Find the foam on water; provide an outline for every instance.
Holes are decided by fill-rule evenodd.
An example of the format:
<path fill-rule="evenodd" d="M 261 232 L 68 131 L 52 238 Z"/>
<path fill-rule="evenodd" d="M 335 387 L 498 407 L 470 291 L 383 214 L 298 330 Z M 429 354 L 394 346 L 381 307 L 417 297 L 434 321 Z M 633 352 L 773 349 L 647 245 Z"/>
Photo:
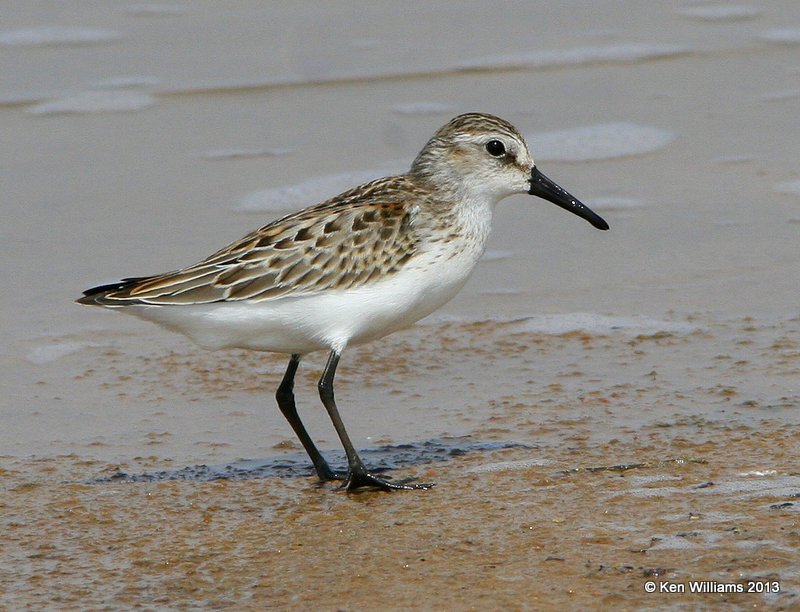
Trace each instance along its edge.
<path fill-rule="evenodd" d="M 511 471 L 524 470 L 533 467 L 538 467 L 552 465 L 553 461 L 545 459 L 525 459 L 521 460 L 505 461 L 487 463 L 466 469 L 467 473 L 489 473 L 505 471 Z"/>
<path fill-rule="evenodd" d="M 651 536 L 652 545 L 647 550 L 689 550 L 698 548 L 707 545 L 704 538 L 702 543 L 694 542 L 685 536 L 666 534 L 655 534 Z"/>
<path fill-rule="evenodd" d="M 718 494 L 727 495 L 740 494 L 744 497 L 750 498 L 757 497 L 780 497 L 797 490 L 800 485 L 800 476 L 779 474 L 772 470 L 763 470 L 763 477 L 759 477 L 757 471 L 741 479 L 716 483 L 714 487 L 698 490 L 698 493 L 705 495 L 714 495 Z"/>
<path fill-rule="evenodd" d="M 60 358 L 80 351 L 86 348 L 100 346 L 95 343 L 89 342 L 63 342 L 61 343 L 44 345 L 35 347 L 28 351 L 26 358 L 29 362 L 38 365 L 42 365 L 56 360 Z"/>
<path fill-rule="evenodd" d="M 770 94 L 766 94 L 760 97 L 760 100 L 767 102 L 776 102 L 794 99 L 800 97 L 800 89 L 794 89 L 781 92 L 778 92 Z"/>
<path fill-rule="evenodd" d="M 0 32 L 0 45 L 14 47 L 86 45 L 98 44 L 120 40 L 124 37 L 121 32 L 113 30 L 51 25 Z"/>
<path fill-rule="evenodd" d="M 771 42 L 783 44 L 800 44 L 800 28 L 775 28 L 765 32 L 761 35 L 761 39 Z"/>
<path fill-rule="evenodd" d="M 455 112 L 454 107 L 446 104 L 434 102 L 413 102 L 395 105 L 392 109 L 393 112 L 403 115 L 417 115 L 422 116 L 435 115 Z"/>
<path fill-rule="evenodd" d="M 536 134 L 527 139 L 537 161 L 571 162 L 612 159 L 649 153 L 665 147 L 676 139 L 676 134 L 663 129 L 624 122 L 602 124 Z"/>
<path fill-rule="evenodd" d="M 773 476 L 777 474 L 777 470 L 771 469 L 766 470 L 757 470 L 745 472 L 742 472 L 736 475 L 743 477 L 758 477 Z"/>
<path fill-rule="evenodd" d="M 157 103 L 156 97 L 136 91 L 114 90 L 89 91 L 37 104 L 26 109 L 27 113 L 37 115 L 48 115 L 78 113 L 116 112 L 128 112 L 141 110 Z"/>
<path fill-rule="evenodd" d="M 695 486 L 685 487 L 662 487 L 644 488 L 631 490 L 629 494 L 638 497 L 656 497 L 693 495 L 712 496 L 720 495 L 735 496 L 747 499 L 762 497 L 781 497 L 796 490 L 800 483 L 800 477 L 792 475 L 777 475 L 773 469 L 765 472 L 755 472 L 740 474 L 744 479 L 715 482 L 713 487 L 699 488 Z M 748 478 L 753 475 L 768 476 L 767 478 Z"/>
<path fill-rule="evenodd" d="M 775 191 L 783 194 L 800 196 L 800 181 L 793 181 L 789 182 L 785 182 L 775 185 L 774 190 Z"/>
<path fill-rule="evenodd" d="M 510 250 L 490 250 L 492 249 L 486 251 L 481 258 L 480 261 L 485 262 L 489 262 L 501 260 L 511 258 L 514 256 L 514 252 Z"/>
<path fill-rule="evenodd" d="M 148 17 L 177 16 L 182 15 L 188 12 L 188 7 L 182 5 L 172 4 L 138 4 L 129 6 L 124 10 L 127 14 L 138 17 Z"/>
<path fill-rule="evenodd" d="M 403 160 L 388 162 L 378 167 L 369 170 L 339 173 L 317 176 L 298 183 L 249 193 L 242 198 L 234 210 L 243 212 L 269 212 L 294 210 L 320 202 L 358 185 L 385 176 L 406 172 L 411 162 Z"/>
<path fill-rule="evenodd" d="M 654 483 L 654 482 L 675 481 L 679 482 L 679 481 L 683 480 L 682 477 L 665 474 L 652 474 L 650 475 L 635 475 L 627 477 L 632 486 L 641 486 Z"/>
<path fill-rule="evenodd" d="M 159 78 L 151 76 L 119 76 L 93 82 L 92 86 L 101 89 L 120 89 L 137 88 L 158 86 L 161 82 Z"/>
<path fill-rule="evenodd" d="M 629 63 L 647 60 L 674 57 L 688 53 L 692 50 L 684 46 L 665 45 L 621 44 L 617 45 L 580 47 L 560 50 L 544 50 L 469 59 L 458 64 L 456 68 L 460 70 L 504 69 L 540 69 L 555 68 L 563 66 L 590 65 L 602 63 Z"/>
<path fill-rule="evenodd" d="M 734 155 L 720 156 L 713 159 L 714 162 L 721 165 L 733 165 L 753 162 L 760 158 L 756 156 L 743 154 L 745 155 Z"/>
<path fill-rule="evenodd" d="M 596 334 L 605 334 L 622 332 L 640 334 L 653 334 L 661 332 L 685 334 L 694 332 L 698 330 L 696 326 L 683 322 L 666 321 L 644 316 L 610 316 L 593 313 L 569 313 L 552 315 L 537 315 L 518 320 L 513 327 L 515 331 L 552 335 L 558 335 L 578 331 L 584 331 Z"/>
<path fill-rule="evenodd" d="M 280 148 L 249 148 L 243 147 L 241 148 L 236 148 L 209 150 L 203 153 L 202 158 L 210 160 L 219 160 L 243 158 L 262 157 L 271 157 L 284 156 L 290 154 L 292 150 Z"/>
<path fill-rule="evenodd" d="M 754 7 L 745 5 L 723 5 L 707 5 L 683 8 L 678 11 L 681 16 L 703 21 L 708 21 L 725 22 L 746 20 L 755 18 L 761 15 L 762 11 Z"/>

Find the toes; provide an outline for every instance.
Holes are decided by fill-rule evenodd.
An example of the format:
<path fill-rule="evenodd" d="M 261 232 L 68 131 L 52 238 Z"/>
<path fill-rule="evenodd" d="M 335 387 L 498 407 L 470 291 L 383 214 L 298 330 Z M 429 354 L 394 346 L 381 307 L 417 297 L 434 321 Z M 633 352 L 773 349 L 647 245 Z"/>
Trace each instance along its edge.
<path fill-rule="evenodd" d="M 375 476 L 365 471 L 352 471 L 348 476 L 347 480 L 343 483 L 343 487 L 350 491 L 365 487 L 377 488 L 384 490 L 423 490 L 432 488 L 435 483 L 421 483 L 407 484 L 408 481 L 389 482 L 388 480 Z"/>
<path fill-rule="evenodd" d="M 323 482 L 332 481 L 344 481 L 348 479 L 348 473 L 344 472 L 334 471 L 329 469 L 318 473 L 319 480 Z"/>

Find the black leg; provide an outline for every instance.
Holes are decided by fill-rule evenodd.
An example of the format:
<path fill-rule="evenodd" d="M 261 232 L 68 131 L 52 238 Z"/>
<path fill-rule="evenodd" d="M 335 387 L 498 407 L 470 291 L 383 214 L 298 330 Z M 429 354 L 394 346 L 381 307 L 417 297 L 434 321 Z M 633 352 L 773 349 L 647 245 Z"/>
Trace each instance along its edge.
<path fill-rule="evenodd" d="M 375 487 L 388 490 L 393 489 L 411 490 L 416 489 L 428 489 L 434 484 L 415 484 L 411 485 L 388 482 L 369 473 L 360 458 L 347 433 L 335 403 L 333 386 L 336 368 L 340 357 L 336 351 L 332 351 L 330 354 L 318 386 L 320 397 L 328 413 L 345 450 L 348 462 L 348 475 L 343 485 L 350 491 L 362 487 Z"/>
<path fill-rule="evenodd" d="M 290 360 L 285 374 L 276 394 L 277 402 L 281 411 L 295 432 L 312 461 L 319 478 L 324 481 L 337 479 L 344 480 L 347 475 L 334 472 L 318 450 L 307 432 L 298 415 L 293 392 L 295 375 L 300 362 L 301 355 L 293 354 Z"/>

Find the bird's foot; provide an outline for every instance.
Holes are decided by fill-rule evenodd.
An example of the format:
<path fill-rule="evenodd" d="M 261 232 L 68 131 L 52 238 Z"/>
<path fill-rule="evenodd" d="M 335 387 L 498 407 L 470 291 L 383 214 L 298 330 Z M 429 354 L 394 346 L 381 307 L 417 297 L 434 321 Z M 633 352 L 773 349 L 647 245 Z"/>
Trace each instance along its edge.
<path fill-rule="evenodd" d="M 335 471 L 326 463 L 320 465 L 314 465 L 319 479 L 323 482 L 331 481 L 335 480 L 340 481 L 346 481 L 349 475 L 349 472 Z"/>
<path fill-rule="evenodd" d="M 351 469 L 342 485 L 342 487 L 350 491 L 365 487 L 377 488 L 384 490 L 423 490 L 432 488 L 435 483 L 417 483 L 409 484 L 411 479 L 402 480 L 395 483 L 376 476 L 370 473 L 363 468 L 359 469 Z"/>

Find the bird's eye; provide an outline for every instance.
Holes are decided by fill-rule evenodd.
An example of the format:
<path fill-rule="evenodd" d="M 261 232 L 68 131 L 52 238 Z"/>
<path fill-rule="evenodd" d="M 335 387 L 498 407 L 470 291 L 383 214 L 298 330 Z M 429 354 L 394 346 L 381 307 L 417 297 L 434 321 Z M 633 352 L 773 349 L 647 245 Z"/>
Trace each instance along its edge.
<path fill-rule="evenodd" d="M 486 151 L 491 155 L 495 157 L 501 157 L 506 154 L 506 149 L 504 144 L 500 140 L 494 139 L 487 142 L 485 146 Z"/>

